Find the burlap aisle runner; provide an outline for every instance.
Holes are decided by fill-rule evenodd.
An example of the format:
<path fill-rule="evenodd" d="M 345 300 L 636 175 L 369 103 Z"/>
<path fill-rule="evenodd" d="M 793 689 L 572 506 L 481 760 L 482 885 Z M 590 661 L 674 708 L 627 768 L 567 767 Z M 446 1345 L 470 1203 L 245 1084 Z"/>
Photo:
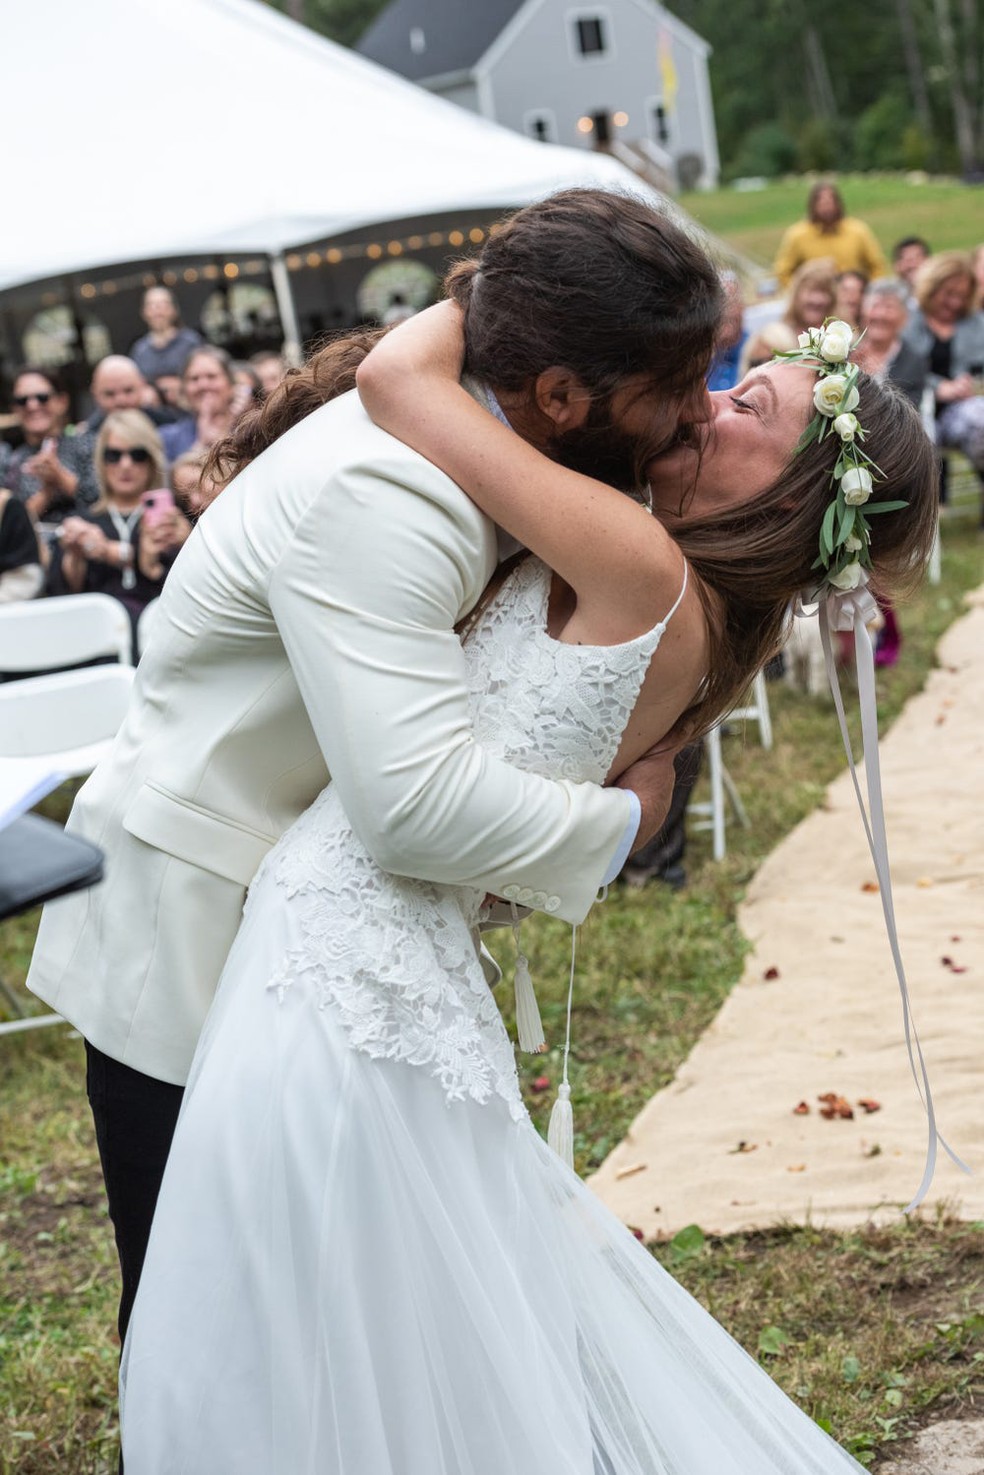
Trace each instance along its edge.
<path fill-rule="evenodd" d="M 834 1227 L 893 1218 L 916 1191 L 923 1169 L 927 1127 L 905 1053 L 899 1000 L 870 859 L 847 772 L 829 788 L 825 804 L 780 844 L 755 876 L 738 918 L 753 946 L 741 980 L 670 1085 L 651 1099 L 590 1183 L 616 1215 L 651 1238 L 671 1235 L 692 1222 L 719 1234 L 806 1220 Z M 927 1206 L 945 1201 L 964 1218 L 984 1218 L 984 588 L 968 598 L 969 611 L 945 634 L 938 652 L 940 664 L 882 742 L 883 777 L 896 909 L 916 1023 L 928 1064 L 940 1130 L 975 1173 L 967 1178 L 942 1154 Z M 822 1115 L 830 1095 L 848 1102 L 854 1117 Z"/>

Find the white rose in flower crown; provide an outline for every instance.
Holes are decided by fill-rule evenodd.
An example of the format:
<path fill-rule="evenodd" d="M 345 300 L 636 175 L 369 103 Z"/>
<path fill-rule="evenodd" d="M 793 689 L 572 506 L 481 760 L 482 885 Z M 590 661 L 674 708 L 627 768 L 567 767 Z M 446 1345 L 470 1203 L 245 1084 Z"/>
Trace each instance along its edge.
<path fill-rule="evenodd" d="M 816 409 L 827 418 L 837 417 L 843 412 L 849 412 L 856 408 L 859 401 L 859 395 L 856 386 L 851 387 L 846 403 L 842 404 L 849 385 L 848 376 L 837 374 L 830 374 L 819 379 L 814 389 L 813 400 Z"/>
<path fill-rule="evenodd" d="M 862 540 L 854 534 L 848 536 L 843 545 L 846 551 L 851 552 L 856 552 L 861 550 L 863 546 Z"/>
<path fill-rule="evenodd" d="M 839 415 L 834 419 L 833 428 L 843 442 L 852 442 L 860 426 L 856 416 L 850 413 L 844 413 Z"/>
<path fill-rule="evenodd" d="M 812 345 L 811 331 L 807 330 L 799 334 L 797 340 L 799 348 L 804 350 L 809 349 Z"/>
<path fill-rule="evenodd" d="M 868 501 L 874 486 L 870 472 L 864 467 L 851 467 L 845 471 L 840 479 L 840 485 L 844 495 L 845 503 L 850 506 L 855 506 L 863 504 Z"/>
<path fill-rule="evenodd" d="M 819 348 L 820 357 L 829 362 L 841 362 L 846 360 L 850 352 L 855 330 L 844 320 L 834 320 L 824 327 L 821 334 Z"/>
<path fill-rule="evenodd" d="M 829 584 L 838 590 L 846 592 L 856 589 L 862 581 L 863 569 L 859 561 L 855 560 L 848 564 L 837 573 L 830 573 L 827 577 Z"/>

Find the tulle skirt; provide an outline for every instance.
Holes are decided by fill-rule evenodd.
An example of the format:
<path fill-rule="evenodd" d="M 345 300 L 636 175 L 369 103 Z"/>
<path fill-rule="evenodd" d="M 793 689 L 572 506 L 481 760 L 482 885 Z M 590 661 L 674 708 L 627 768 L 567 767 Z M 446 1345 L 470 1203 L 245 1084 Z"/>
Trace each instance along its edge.
<path fill-rule="evenodd" d="M 447 1102 L 438 1081 L 410 1063 L 370 1057 L 352 1048 L 333 1011 L 293 988 L 282 999 L 266 985 L 289 938 L 289 907 L 254 908 L 237 941 L 201 1043 L 161 1196 L 120 1373 L 126 1475 L 787 1475 L 837 1475 L 862 1468 L 785 1397 L 767 1375 L 667 1273 L 502 1100 Z"/>

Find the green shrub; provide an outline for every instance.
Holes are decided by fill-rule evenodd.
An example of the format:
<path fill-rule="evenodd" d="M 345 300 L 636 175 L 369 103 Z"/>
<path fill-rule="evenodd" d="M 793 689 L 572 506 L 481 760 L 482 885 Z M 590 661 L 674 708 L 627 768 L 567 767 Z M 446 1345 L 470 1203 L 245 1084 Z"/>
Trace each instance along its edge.
<path fill-rule="evenodd" d="M 795 141 L 779 123 L 771 122 L 757 125 L 743 136 L 734 159 L 726 166 L 726 175 L 728 179 L 763 176 L 773 178 L 786 174 L 795 167 L 797 152 Z"/>

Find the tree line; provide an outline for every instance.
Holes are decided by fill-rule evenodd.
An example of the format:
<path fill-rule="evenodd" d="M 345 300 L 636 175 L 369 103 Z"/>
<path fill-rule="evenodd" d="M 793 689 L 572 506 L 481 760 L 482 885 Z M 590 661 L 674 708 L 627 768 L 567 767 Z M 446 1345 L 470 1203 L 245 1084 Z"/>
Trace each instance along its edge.
<path fill-rule="evenodd" d="M 668 8 L 713 46 L 710 71 L 719 143 L 725 177 L 780 174 L 795 170 L 866 169 L 922 169 L 984 180 L 984 23 L 979 0 L 825 0 L 822 5 L 802 0 L 674 0 Z M 353 46 L 389 0 L 268 0 L 272 4 L 344 46 Z"/>

